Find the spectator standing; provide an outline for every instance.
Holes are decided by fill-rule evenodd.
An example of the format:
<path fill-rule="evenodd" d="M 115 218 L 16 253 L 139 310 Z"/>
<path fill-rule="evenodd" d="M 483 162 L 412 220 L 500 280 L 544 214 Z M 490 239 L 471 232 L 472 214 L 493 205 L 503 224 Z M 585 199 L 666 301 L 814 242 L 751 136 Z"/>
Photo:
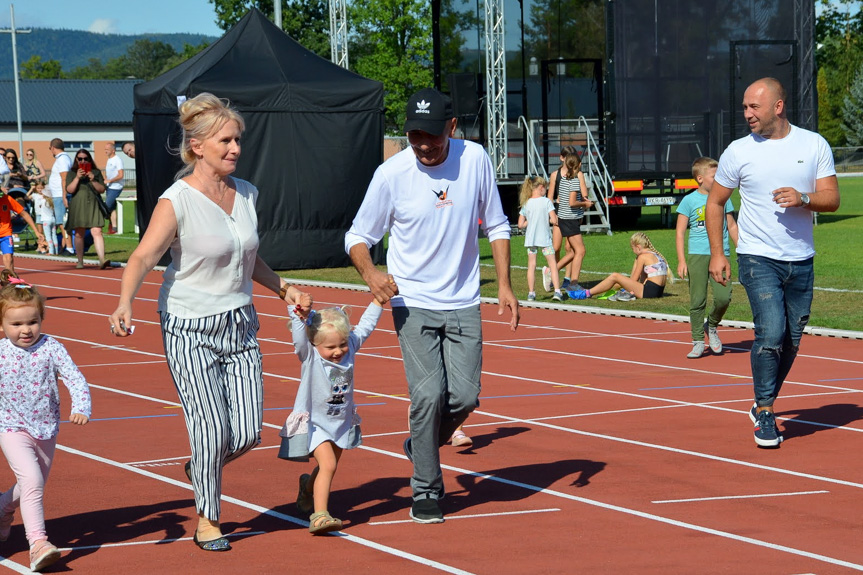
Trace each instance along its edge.
<path fill-rule="evenodd" d="M 122 160 L 116 155 L 115 142 L 111 141 L 105 144 L 105 151 L 107 156 L 107 160 L 105 166 L 105 183 L 107 187 L 105 202 L 110 212 L 110 221 L 108 234 L 115 234 L 117 231 L 117 201 L 124 187 L 124 173 Z"/>
<path fill-rule="evenodd" d="M 64 151 L 65 144 L 61 138 L 53 138 L 49 144 L 49 149 L 54 159 L 54 163 L 52 167 L 48 181 L 48 187 L 54 206 L 56 230 L 63 236 L 62 245 L 66 253 L 74 254 L 65 225 L 66 215 L 68 207 L 65 190 L 67 174 L 72 167 L 72 160 Z"/>

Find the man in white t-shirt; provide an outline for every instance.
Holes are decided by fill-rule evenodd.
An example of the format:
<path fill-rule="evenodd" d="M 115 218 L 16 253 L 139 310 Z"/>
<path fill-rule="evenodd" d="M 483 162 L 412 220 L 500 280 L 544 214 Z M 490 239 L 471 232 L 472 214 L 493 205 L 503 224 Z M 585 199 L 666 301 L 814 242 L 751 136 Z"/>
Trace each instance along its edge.
<path fill-rule="evenodd" d="M 450 99 L 434 89 L 424 89 L 409 97 L 405 127 L 410 146 L 377 168 L 362 204 L 345 239 L 345 247 L 360 275 L 380 303 L 391 302 L 393 317 L 402 352 L 410 398 L 410 434 L 404 445 L 406 455 L 413 462 L 411 519 L 420 523 L 441 523 L 444 518 L 437 501 L 444 495 L 439 449 L 479 404 L 482 337 L 481 331 L 478 240 L 480 227 L 490 242 L 498 279 L 499 314 L 509 307 L 513 331 L 518 325 L 518 303 L 510 284 L 510 226 L 501 206 L 492 162 L 482 147 L 474 143 L 450 138 L 455 123 Z M 376 269 L 368 248 L 380 242 L 388 231 L 387 273 Z"/>
<path fill-rule="evenodd" d="M 116 154 L 115 142 L 111 141 L 105 144 L 105 151 L 108 158 L 106 162 L 104 175 L 107 188 L 105 202 L 110 212 L 110 221 L 109 234 L 115 234 L 117 230 L 117 199 L 121 194 L 124 184 L 124 173 L 122 160 Z"/>
<path fill-rule="evenodd" d="M 755 340 L 750 350 L 755 400 L 749 414 L 754 424 L 755 443 L 761 447 L 778 447 L 782 439 L 776 427 L 773 405 L 797 355 L 803 330 L 809 318 L 813 291 L 814 273 L 813 212 L 832 212 L 838 210 L 840 198 L 833 157 L 829 144 L 819 134 L 791 125 L 786 116 L 786 93 L 780 82 L 773 78 L 763 78 L 750 85 L 744 93 L 743 112 L 752 134 L 732 142 L 721 156 L 706 206 L 706 224 L 711 250 L 710 271 L 712 278 L 724 285 L 730 280 L 731 267 L 723 249 L 724 205 L 735 187 L 739 188 L 741 204 L 738 221 L 738 272 L 750 302 L 755 326 Z"/>
<path fill-rule="evenodd" d="M 48 182 L 48 188 L 53 200 L 55 215 L 55 219 L 58 230 L 64 226 L 66 212 L 68 207 L 65 190 L 66 174 L 71 169 L 72 161 L 70 157 L 64 153 L 65 144 L 61 138 L 53 138 L 49 144 L 49 149 L 54 159 L 54 163 L 51 170 Z"/>

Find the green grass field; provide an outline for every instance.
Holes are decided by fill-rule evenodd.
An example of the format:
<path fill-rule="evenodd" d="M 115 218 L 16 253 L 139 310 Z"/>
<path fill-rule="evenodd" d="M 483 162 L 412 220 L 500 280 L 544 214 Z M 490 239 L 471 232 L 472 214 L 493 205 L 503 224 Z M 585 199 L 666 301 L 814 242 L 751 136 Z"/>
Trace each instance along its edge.
<path fill-rule="evenodd" d="M 809 326 L 858 331 L 863 330 L 863 308 L 853 304 L 863 293 L 859 283 L 863 275 L 863 259 L 861 255 L 863 228 L 863 177 L 840 178 L 841 207 L 837 213 L 819 215 L 815 233 L 817 255 L 815 259 L 815 293 Z M 584 236 L 587 251 L 579 283 L 588 287 L 615 271 L 628 274 L 632 269 L 633 255 L 629 247 L 629 238 L 634 230 L 619 230 L 610 235 L 594 234 Z M 653 312 L 688 316 L 688 286 L 686 280 L 678 280 L 666 287 L 666 297 L 656 300 L 638 300 L 630 302 L 612 302 L 596 299 L 564 303 L 601 307 L 644 310 Z M 662 225 L 659 208 L 646 208 L 638 224 L 638 229 L 647 233 L 657 248 L 667 257 L 672 270 L 676 271 L 675 229 Z M 361 279 L 352 267 L 285 271 L 280 274 L 290 278 L 362 284 Z M 521 235 L 512 239 L 512 281 L 517 297 L 523 300 L 527 298 L 526 256 Z M 736 259 L 732 253 L 732 274 L 735 281 L 732 302 L 726 316 L 728 320 L 751 321 L 752 317 L 745 291 L 736 281 Z M 481 239 L 482 296 L 496 298 L 497 288 L 490 248 L 487 241 Z M 125 261 L 138 242 L 135 233 L 127 233 L 121 236 L 106 236 L 108 256 L 115 261 Z M 538 301 L 551 301 L 550 296 L 541 290 L 541 279 L 537 273 Z M 134 230 L 133 214 L 127 209 L 125 227 L 128 232 Z M 739 208 L 739 201 L 736 195 L 731 199 Z M 672 213 L 672 224 L 677 216 Z"/>

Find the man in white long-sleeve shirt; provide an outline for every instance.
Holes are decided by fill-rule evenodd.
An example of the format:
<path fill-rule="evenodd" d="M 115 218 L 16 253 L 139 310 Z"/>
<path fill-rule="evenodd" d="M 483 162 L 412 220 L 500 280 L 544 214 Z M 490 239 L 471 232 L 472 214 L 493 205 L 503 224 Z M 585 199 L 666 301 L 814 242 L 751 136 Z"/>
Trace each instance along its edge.
<path fill-rule="evenodd" d="M 363 202 L 345 239 L 346 251 L 365 282 L 380 302 L 390 301 L 403 356 L 410 397 L 410 437 L 404 442 L 405 453 L 415 466 L 411 482 L 413 501 L 410 516 L 419 523 L 438 523 L 444 520 L 438 501 L 445 494 L 438 450 L 478 405 L 482 359 L 479 275 L 479 228 L 490 241 L 498 280 L 499 316 L 509 307 L 512 331 L 518 327 L 518 303 L 510 284 L 510 225 L 502 209 L 491 160 L 481 146 L 474 143 L 450 138 L 455 123 L 450 99 L 434 89 L 422 89 L 408 100 L 405 128 L 410 146 L 381 165 L 376 171 Z M 387 273 L 377 269 L 371 260 L 370 247 L 380 242 L 388 231 Z"/>

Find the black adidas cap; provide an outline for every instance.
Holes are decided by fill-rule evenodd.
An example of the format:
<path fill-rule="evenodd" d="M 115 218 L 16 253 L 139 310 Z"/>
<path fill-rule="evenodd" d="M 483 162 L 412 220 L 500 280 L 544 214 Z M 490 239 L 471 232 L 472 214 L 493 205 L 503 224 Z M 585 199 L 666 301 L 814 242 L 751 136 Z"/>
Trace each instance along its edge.
<path fill-rule="evenodd" d="M 406 120 L 404 126 L 404 132 L 419 130 L 431 134 L 441 134 L 444 130 L 447 121 L 454 117 L 451 99 L 433 88 L 426 88 L 415 93 L 408 100 L 406 110 Z"/>

